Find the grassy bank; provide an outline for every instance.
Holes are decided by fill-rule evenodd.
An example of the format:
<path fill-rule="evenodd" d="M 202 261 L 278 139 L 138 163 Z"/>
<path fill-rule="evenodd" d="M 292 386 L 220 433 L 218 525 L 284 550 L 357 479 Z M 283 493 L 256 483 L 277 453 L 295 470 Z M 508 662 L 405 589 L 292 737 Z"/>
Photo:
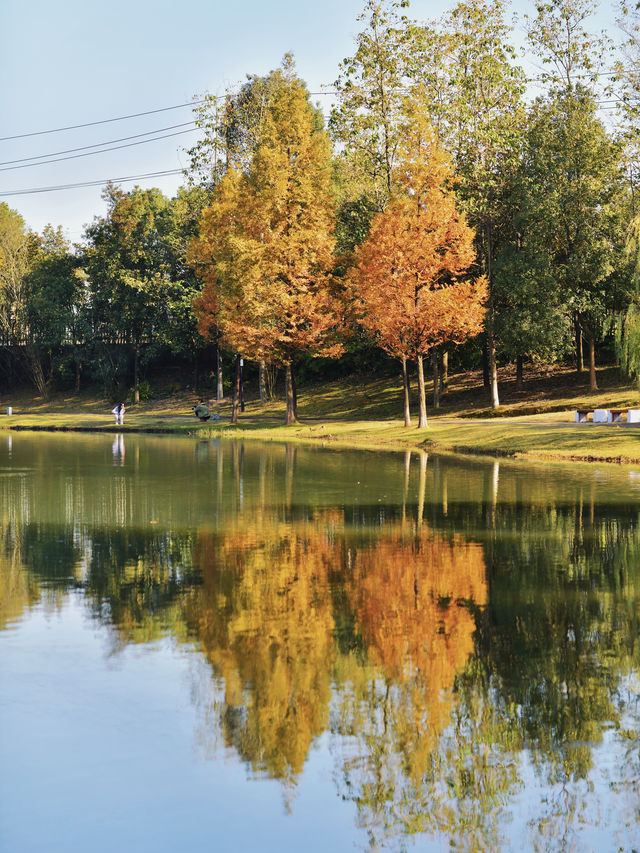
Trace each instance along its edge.
<path fill-rule="evenodd" d="M 190 411 L 196 400 L 193 394 L 171 394 L 129 407 L 123 427 L 116 427 L 110 412 L 112 402 L 88 395 L 59 397 L 47 401 L 15 395 L 6 405 L 13 405 L 13 415 L 0 417 L 0 428 L 16 430 L 77 430 L 170 433 L 206 437 L 220 435 L 278 441 L 319 442 L 325 445 L 389 450 L 426 449 L 561 461 L 591 461 L 640 464 L 640 428 L 623 424 L 601 425 L 573 423 L 573 410 L 578 407 L 640 406 L 640 396 L 612 369 L 599 371 L 600 392 L 592 394 L 578 384 L 570 370 L 539 371 L 530 378 L 523 391 L 516 391 L 507 372 L 501 378 L 503 406 L 497 413 L 489 410 L 479 374 L 466 374 L 454 377 L 440 409 L 430 411 L 429 430 L 405 429 L 400 419 L 399 385 L 395 378 L 343 381 L 301 389 L 299 401 L 300 424 L 284 427 L 284 401 L 276 400 L 261 404 L 250 399 L 238 425 L 231 425 L 229 401 L 216 406 L 222 419 L 201 424 Z"/>

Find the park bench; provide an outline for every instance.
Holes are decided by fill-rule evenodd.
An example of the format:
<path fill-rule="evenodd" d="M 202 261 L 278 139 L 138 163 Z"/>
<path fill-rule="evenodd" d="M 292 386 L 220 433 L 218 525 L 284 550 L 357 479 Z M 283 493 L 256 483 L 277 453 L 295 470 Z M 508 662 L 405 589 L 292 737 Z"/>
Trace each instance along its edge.
<path fill-rule="evenodd" d="M 610 415 L 608 410 L 602 409 L 575 409 L 575 422 L 580 423 L 587 422 L 588 416 L 589 414 L 593 414 L 593 423 L 611 422 L 612 418 Z"/>
<path fill-rule="evenodd" d="M 613 409 L 609 410 L 611 413 L 613 422 L 622 422 L 623 418 L 623 414 L 626 414 L 628 418 L 629 408 L 619 408 L 617 409 Z"/>
<path fill-rule="evenodd" d="M 575 409 L 575 422 L 578 423 L 586 422 L 589 414 L 593 413 L 593 423 L 602 423 L 623 422 L 623 414 L 627 416 L 627 423 L 640 423 L 640 409 L 620 408 L 614 408 L 610 409 Z"/>

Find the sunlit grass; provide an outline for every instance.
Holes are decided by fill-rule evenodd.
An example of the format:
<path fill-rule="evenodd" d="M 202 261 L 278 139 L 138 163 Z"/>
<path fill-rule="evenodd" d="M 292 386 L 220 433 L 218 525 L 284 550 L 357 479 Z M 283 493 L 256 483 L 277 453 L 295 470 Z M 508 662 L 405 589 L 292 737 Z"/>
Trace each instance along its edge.
<path fill-rule="evenodd" d="M 440 409 L 429 411 L 429 430 L 403 427 L 401 389 L 398 378 L 352 378 L 299 389 L 299 424 L 284 427 L 285 405 L 281 398 L 261 403 L 252 398 L 249 388 L 247 407 L 237 426 L 230 423 L 231 402 L 211 403 L 221 420 L 200 423 L 190 410 L 197 401 L 196 394 L 175 394 L 134 405 L 127 410 L 124 427 L 117 427 L 110 412 L 113 402 L 86 395 L 67 395 L 44 401 L 24 395 L 6 402 L 13 407 L 14 415 L 0 418 L 0 428 L 69 430 L 163 432 L 210 436 L 223 435 L 279 441 L 321 442 L 326 445 L 395 450 L 412 448 L 481 453 L 552 460 L 602 460 L 640 463 L 640 429 L 623 424 L 601 425 L 572 423 L 574 408 L 640 407 L 640 395 L 612 368 L 600 370 L 597 378 L 602 390 L 594 394 L 578 383 L 571 369 L 541 370 L 529 380 L 523 392 L 515 392 L 515 380 L 506 369 L 501 377 L 502 407 L 496 414 L 489 409 L 479 373 L 454 375 Z"/>

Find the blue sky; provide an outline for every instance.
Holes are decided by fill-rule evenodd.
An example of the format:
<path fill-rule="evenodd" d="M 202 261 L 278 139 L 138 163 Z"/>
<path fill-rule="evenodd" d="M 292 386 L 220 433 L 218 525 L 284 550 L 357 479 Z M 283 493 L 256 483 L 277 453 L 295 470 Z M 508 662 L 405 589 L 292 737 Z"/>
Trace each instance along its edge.
<path fill-rule="evenodd" d="M 353 52 L 354 38 L 361 26 L 356 20 L 365 0 L 326 0 L 306 5 L 292 0 L 246 0 L 241 5 L 213 0 L 109 0 L 108 4 L 81 0 L 29 0 L 1 0 L 0 43 L 1 137 L 81 124 L 185 103 L 204 90 L 218 95 L 243 80 L 247 73 L 263 74 L 278 65 L 286 51 L 293 51 L 299 72 L 314 93 L 335 80 L 339 61 Z M 47 222 L 63 226 L 71 240 L 80 240 L 84 225 L 104 211 L 99 186 L 39 194 L 4 196 L 7 191 L 106 179 L 181 168 L 187 160 L 182 149 L 197 137 L 192 133 L 109 152 L 52 164 L 9 169 L 6 162 L 122 138 L 191 120 L 189 107 L 148 116 L 64 132 L 0 141 L 0 199 L 21 213 L 30 227 L 40 231 Z M 454 0 L 413 0 L 409 14 L 421 20 L 436 18 L 452 5 Z M 138 182 L 144 186 L 156 185 L 171 195 L 182 181 L 178 176 Z M 599 17 L 599 25 L 614 30 L 612 6 L 605 3 Z M 526 0 L 518 0 L 512 8 L 519 13 L 534 6 Z M 328 105 L 328 97 L 316 99 Z"/>

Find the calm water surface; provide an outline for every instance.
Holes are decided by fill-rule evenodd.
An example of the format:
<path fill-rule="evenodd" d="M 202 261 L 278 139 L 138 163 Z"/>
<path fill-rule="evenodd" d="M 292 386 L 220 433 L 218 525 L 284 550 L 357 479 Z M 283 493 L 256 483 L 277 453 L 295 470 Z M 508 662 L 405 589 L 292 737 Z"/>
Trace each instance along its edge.
<path fill-rule="evenodd" d="M 96 851 L 346 851 L 356 849 L 630 851 L 640 846 L 640 472 L 611 468 L 550 468 L 419 455 L 393 455 L 137 436 L 0 435 L 0 849 L 17 853 Z"/>

